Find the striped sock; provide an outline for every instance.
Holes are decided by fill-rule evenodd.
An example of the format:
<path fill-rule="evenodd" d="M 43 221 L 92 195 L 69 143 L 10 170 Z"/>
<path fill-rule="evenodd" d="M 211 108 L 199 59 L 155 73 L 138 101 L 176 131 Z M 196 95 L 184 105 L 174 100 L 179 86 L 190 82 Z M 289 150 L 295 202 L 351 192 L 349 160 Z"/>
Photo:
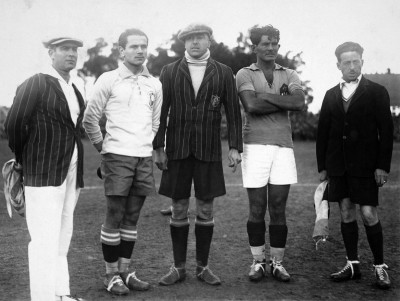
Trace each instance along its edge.
<path fill-rule="evenodd" d="M 130 226 L 122 224 L 121 225 L 120 229 L 121 241 L 119 255 L 119 271 L 121 272 L 125 272 L 129 270 L 129 266 L 131 261 L 131 257 L 134 246 L 137 239 L 137 227 L 135 226 Z"/>
<path fill-rule="evenodd" d="M 109 274 L 118 272 L 118 259 L 119 255 L 120 235 L 119 229 L 111 229 L 107 228 L 102 225 L 101 230 L 101 236 L 100 238 L 102 245 L 103 256 L 105 261 L 106 267 L 106 273 Z"/>

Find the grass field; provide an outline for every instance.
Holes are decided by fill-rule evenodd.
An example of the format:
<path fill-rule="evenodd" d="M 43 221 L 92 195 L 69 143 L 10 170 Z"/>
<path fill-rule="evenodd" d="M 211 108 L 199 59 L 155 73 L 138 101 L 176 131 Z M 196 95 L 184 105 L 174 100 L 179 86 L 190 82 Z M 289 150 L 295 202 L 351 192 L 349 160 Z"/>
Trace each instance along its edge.
<path fill-rule="evenodd" d="M 152 289 L 147 292 L 132 292 L 126 297 L 112 297 L 102 287 L 102 277 L 104 272 L 99 235 L 105 211 L 102 181 L 97 178 L 95 172 L 100 160 L 99 156 L 85 140 L 85 187 L 82 191 L 75 213 L 75 226 L 69 256 L 72 292 L 89 300 L 322 300 L 400 300 L 400 144 L 395 144 L 389 182 L 380 192 L 379 214 L 384 231 L 385 256 L 392 282 L 392 289 L 385 291 L 378 290 L 373 284 L 372 259 L 362 223 L 359 217 L 361 270 L 363 277 L 359 280 L 342 283 L 329 282 L 329 274 L 345 263 L 345 253 L 341 238 L 339 212 L 336 206 L 331 207 L 330 240 L 317 251 L 311 237 L 315 218 L 313 206 L 313 194 L 318 182 L 315 159 L 315 144 L 311 142 L 295 142 L 295 151 L 299 183 L 292 186 L 287 207 L 287 223 L 289 228 L 285 264 L 293 279 L 288 283 L 279 283 L 269 276 L 260 283 L 250 283 L 247 278 L 251 259 L 246 232 L 247 210 L 247 195 L 241 184 L 241 172 L 232 173 L 226 162 L 226 145 L 224 145 L 224 168 L 227 194 L 215 200 L 215 228 L 210 257 L 210 265 L 214 272 L 222 278 L 222 286 L 211 287 L 199 282 L 194 275 L 195 263 L 194 214 L 190 214 L 191 226 L 188 249 L 187 278 L 185 282 L 169 287 L 162 287 L 157 284 L 160 277 L 167 272 L 172 262 L 172 255 L 169 228 L 169 219 L 159 214 L 159 209 L 169 205 L 171 201 L 158 195 L 147 199 L 142 212 L 138 227 L 138 240 L 135 247 L 132 265 L 137 271 L 138 276 L 152 284 Z M 0 197 L 0 300 L 29 300 L 29 282 L 27 252 L 29 237 L 25 220 L 18 216 L 8 217 L 3 193 Z M 5 141 L 0 141 L 0 165 L 12 157 Z M 160 173 L 155 167 L 156 185 L 160 179 Z M 1 189 L 4 184 L 0 178 Z"/>

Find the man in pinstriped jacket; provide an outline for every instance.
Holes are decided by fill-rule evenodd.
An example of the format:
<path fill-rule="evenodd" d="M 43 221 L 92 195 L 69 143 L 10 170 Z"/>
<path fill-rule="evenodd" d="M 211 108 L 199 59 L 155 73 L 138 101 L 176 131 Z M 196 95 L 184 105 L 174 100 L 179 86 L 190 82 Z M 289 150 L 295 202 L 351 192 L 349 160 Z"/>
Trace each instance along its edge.
<path fill-rule="evenodd" d="M 67 255 L 73 230 L 73 215 L 80 191 L 83 186 L 83 146 L 81 142 L 81 125 L 85 107 L 83 97 L 72 82 L 69 72 L 77 65 L 77 48 L 83 46 L 82 41 L 69 37 L 57 37 L 44 42 L 52 62 L 47 71 L 32 76 L 19 86 L 5 123 L 5 129 L 8 136 L 10 149 L 14 152 L 17 162 L 22 164 L 24 176 L 27 224 L 31 239 L 29 246 L 29 268 L 31 300 L 35 301 L 72 300 L 82 300 L 70 295 Z"/>
<path fill-rule="evenodd" d="M 179 33 L 178 38 L 184 41 L 186 50 L 184 58 L 163 68 L 160 78 L 163 90 L 163 102 L 161 113 L 159 130 L 153 142 L 156 156 L 155 163 L 163 172 L 159 193 L 172 198 L 172 216 L 170 222 L 170 227 L 173 249 L 174 263 L 169 272 L 160 281 L 160 285 L 171 285 L 186 278 L 185 266 L 189 226 L 188 211 L 192 182 L 194 182 L 197 212 L 195 221 L 197 274 L 198 279 L 210 285 L 217 285 L 221 283 L 219 278 L 208 269 L 208 260 L 214 225 L 213 210 L 213 198 L 226 194 L 222 164 L 220 130 L 222 116 L 220 107 L 224 106 L 227 119 L 230 166 L 235 170 L 241 159 L 239 154 L 242 150 L 241 117 L 239 103 L 233 74 L 230 68 L 212 59 L 209 50 L 212 33 L 212 29 L 205 24 L 191 24 Z M 169 121 L 167 126 L 168 111 Z"/>

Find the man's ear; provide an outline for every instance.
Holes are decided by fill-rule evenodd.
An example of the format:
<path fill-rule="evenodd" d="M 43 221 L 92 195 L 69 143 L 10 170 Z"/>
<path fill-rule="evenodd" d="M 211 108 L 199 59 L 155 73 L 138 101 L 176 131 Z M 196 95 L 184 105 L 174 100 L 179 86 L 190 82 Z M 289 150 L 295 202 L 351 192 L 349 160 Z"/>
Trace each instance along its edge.
<path fill-rule="evenodd" d="M 122 58 L 123 59 L 125 55 L 124 52 L 125 49 L 121 46 L 119 46 L 119 50 L 120 58 Z"/>
<path fill-rule="evenodd" d="M 251 45 L 250 48 L 251 46 L 252 53 L 256 53 L 256 46 L 258 45 Z"/>
<path fill-rule="evenodd" d="M 340 63 L 341 62 L 337 62 L 336 65 L 339 70 L 341 70 Z"/>

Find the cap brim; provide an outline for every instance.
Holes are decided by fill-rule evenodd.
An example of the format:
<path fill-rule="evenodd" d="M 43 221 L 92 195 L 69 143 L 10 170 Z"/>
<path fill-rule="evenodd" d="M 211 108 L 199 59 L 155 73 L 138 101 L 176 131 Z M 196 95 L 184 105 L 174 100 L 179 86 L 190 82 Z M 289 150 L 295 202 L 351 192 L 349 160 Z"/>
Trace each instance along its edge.
<path fill-rule="evenodd" d="M 188 37 L 192 35 L 199 34 L 203 34 L 203 33 L 208 35 L 209 37 L 211 36 L 209 31 L 205 30 L 195 30 L 197 31 L 192 31 L 180 34 L 179 34 L 178 38 L 182 41 L 183 41 Z"/>
<path fill-rule="evenodd" d="M 61 39 L 47 41 L 43 42 L 43 45 L 47 48 L 51 46 L 55 46 L 59 45 L 63 43 L 68 43 L 66 42 L 72 43 L 79 47 L 81 47 L 83 46 L 83 42 L 80 40 L 72 38 L 59 38 Z"/>

